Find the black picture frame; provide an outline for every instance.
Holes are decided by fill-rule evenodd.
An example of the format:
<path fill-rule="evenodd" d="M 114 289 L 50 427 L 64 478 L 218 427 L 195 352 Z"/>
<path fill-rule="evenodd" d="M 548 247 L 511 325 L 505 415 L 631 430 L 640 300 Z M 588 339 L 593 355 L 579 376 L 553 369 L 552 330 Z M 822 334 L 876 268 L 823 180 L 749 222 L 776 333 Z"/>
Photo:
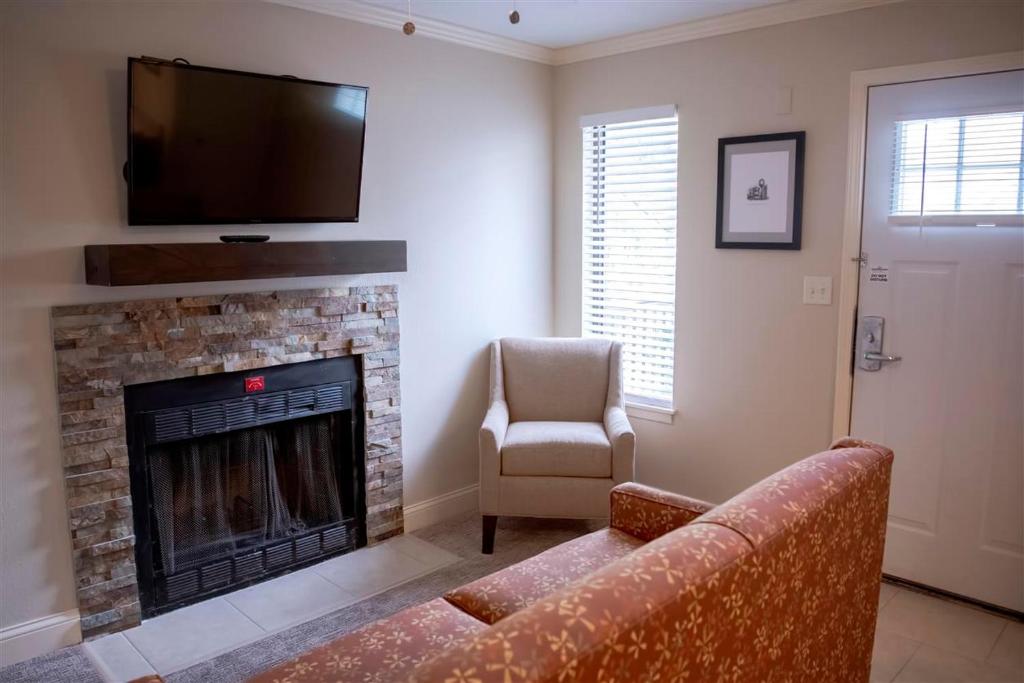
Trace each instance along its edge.
<path fill-rule="evenodd" d="M 802 209 L 806 131 L 789 132 L 722 138 L 718 139 L 718 175 L 715 247 L 721 249 L 801 250 L 802 236 Z M 752 154 L 765 149 L 772 151 L 791 151 L 791 165 L 787 193 L 787 223 L 785 233 L 732 231 L 729 219 L 732 211 L 726 212 L 726 201 L 731 195 L 726 168 L 731 162 L 732 155 Z M 758 199 L 758 186 L 748 188 L 747 200 Z M 763 199 L 768 199 L 768 187 L 761 178 L 759 184 L 764 195 Z"/>

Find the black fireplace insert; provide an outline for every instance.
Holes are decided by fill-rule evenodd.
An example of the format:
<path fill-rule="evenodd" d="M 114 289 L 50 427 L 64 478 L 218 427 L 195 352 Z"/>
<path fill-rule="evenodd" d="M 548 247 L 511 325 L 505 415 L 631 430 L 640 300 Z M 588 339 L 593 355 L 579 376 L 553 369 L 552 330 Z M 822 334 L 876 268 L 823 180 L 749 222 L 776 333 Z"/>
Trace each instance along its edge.
<path fill-rule="evenodd" d="M 136 543 L 135 549 L 142 613 L 145 618 L 248 585 L 366 545 L 362 394 L 358 358 L 347 357 L 127 386 L 124 393 Z"/>

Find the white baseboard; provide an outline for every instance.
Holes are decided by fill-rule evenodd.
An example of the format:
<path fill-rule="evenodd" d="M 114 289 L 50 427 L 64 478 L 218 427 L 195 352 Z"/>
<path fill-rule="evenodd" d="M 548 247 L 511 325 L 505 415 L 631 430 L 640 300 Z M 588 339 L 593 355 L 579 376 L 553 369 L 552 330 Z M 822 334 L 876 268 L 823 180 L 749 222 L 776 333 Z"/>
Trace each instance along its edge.
<path fill-rule="evenodd" d="M 428 500 L 404 506 L 404 524 L 406 532 L 413 531 L 434 524 L 470 511 L 479 509 L 478 493 L 479 485 L 474 484 Z"/>
<path fill-rule="evenodd" d="M 0 668 L 5 667 L 82 641 L 78 609 L 73 609 L 65 612 L 50 615 L 0 629 Z"/>

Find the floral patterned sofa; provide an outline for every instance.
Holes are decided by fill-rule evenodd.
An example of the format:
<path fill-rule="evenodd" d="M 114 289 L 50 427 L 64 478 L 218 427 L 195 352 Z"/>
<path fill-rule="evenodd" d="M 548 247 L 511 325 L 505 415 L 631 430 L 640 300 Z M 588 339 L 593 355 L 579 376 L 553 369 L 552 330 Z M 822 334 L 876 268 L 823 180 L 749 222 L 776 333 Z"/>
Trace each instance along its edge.
<path fill-rule="evenodd" d="M 747 681 L 867 682 L 877 609 L 892 458 L 889 448 L 845 438 L 827 450 L 794 464 L 717 507 L 636 484 L 622 484 L 611 491 L 610 527 L 564 544 L 435 599 L 348 634 L 254 678 L 261 683 L 314 682 L 504 683 L 581 681 L 603 683 Z"/>

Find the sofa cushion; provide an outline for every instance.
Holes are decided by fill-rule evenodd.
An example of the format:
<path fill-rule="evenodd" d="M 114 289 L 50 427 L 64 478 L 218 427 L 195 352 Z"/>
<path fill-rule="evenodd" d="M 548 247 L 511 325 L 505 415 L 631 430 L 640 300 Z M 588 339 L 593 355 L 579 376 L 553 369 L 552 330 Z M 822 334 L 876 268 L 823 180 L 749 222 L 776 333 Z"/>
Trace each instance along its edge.
<path fill-rule="evenodd" d="M 532 339 L 504 338 L 500 342 L 505 393 L 512 421 L 549 420 L 582 421 L 601 421 L 608 400 L 611 353 L 611 342 L 607 340 L 565 338 Z"/>
<path fill-rule="evenodd" d="M 501 451 L 502 468 L 500 473 L 505 476 L 563 476 L 611 478 L 611 446 L 602 423 L 591 422 L 567 422 L 533 421 L 529 422 L 514 422 L 509 425 Z"/>
<path fill-rule="evenodd" d="M 490 624 L 526 607 L 567 585 L 628 554 L 644 544 L 641 540 L 614 529 L 605 528 L 557 546 L 531 558 L 456 589 L 444 595 L 447 600 L 478 619 Z"/>
<path fill-rule="evenodd" d="M 431 601 L 402 611 L 349 633 L 250 679 L 256 683 L 302 682 L 307 683 L 350 681 L 385 683 L 404 681 L 416 666 L 446 649 L 468 641 L 477 633 L 487 628 L 485 624 L 453 606 L 440 597 Z"/>

